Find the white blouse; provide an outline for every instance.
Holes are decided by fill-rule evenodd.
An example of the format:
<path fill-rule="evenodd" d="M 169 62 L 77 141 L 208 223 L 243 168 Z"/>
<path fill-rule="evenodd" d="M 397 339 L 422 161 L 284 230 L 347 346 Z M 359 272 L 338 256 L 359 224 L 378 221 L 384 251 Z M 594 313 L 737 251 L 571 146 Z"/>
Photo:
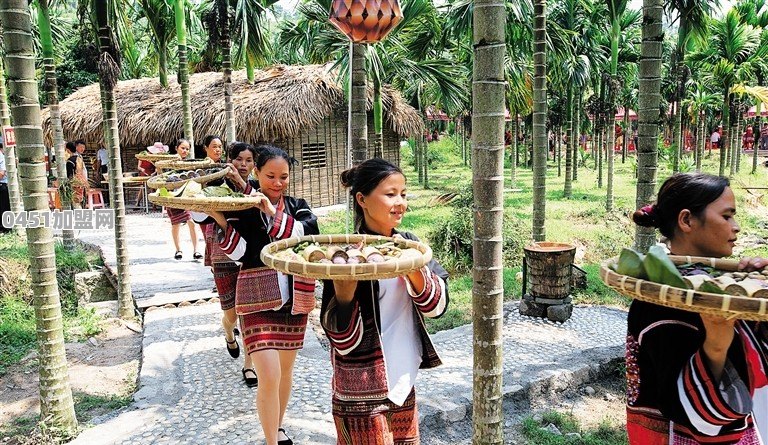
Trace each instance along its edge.
<path fill-rule="evenodd" d="M 388 398 L 397 405 L 402 405 L 410 393 L 415 383 L 418 370 L 422 360 L 422 347 L 416 327 L 414 310 L 412 300 L 408 293 L 404 277 L 379 280 L 379 302 L 381 329 L 381 339 L 388 386 Z"/>

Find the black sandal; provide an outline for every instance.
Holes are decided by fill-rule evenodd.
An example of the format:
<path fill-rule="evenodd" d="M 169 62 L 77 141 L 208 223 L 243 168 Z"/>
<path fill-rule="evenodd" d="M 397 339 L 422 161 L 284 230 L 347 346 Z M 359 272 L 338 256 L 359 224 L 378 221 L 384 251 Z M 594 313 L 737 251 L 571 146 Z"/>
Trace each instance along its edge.
<path fill-rule="evenodd" d="M 181 260 L 183 256 L 183 255 L 182 251 L 177 251 L 174 256 L 174 259 L 179 260 Z"/>
<path fill-rule="evenodd" d="M 288 437 L 284 429 L 282 428 L 278 428 L 278 432 L 282 432 L 286 437 L 287 439 L 277 441 L 278 445 L 293 445 L 293 441 L 289 438 Z"/>
<path fill-rule="evenodd" d="M 202 254 L 198 252 L 194 252 L 193 256 L 193 260 L 194 259 L 198 260 L 203 258 L 203 256 Z"/>
<path fill-rule="evenodd" d="M 251 388 L 259 386 L 258 385 L 258 379 L 256 375 L 255 371 L 256 370 L 243 368 L 242 370 L 243 378 L 244 381 L 246 385 L 247 386 Z M 247 373 L 251 372 L 254 376 L 255 377 L 247 377 Z"/>
<path fill-rule="evenodd" d="M 225 339 L 225 340 L 227 344 L 227 350 L 232 358 L 238 358 L 240 354 L 240 348 L 238 343 L 236 339 L 233 339 L 233 341 L 229 341 Z M 235 344 L 236 346 L 235 348 L 231 348 L 228 346 L 232 344 Z"/>

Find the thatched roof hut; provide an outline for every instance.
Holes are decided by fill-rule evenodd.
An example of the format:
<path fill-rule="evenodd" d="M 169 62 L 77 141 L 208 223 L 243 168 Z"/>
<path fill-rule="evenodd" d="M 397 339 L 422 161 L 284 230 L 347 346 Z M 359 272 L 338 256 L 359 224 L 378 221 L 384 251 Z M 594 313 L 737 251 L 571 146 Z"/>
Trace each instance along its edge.
<path fill-rule="evenodd" d="M 249 84 L 244 71 L 234 71 L 232 75 L 234 107 L 238 140 L 253 142 L 285 140 L 296 137 L 303 131 L 316 126 L 325 118 L 346 107 L 343 88 L 337 84 L 335 72 L 330 71 L 330 65 L 287 66 L 280 65 L 257 72 L 254 84 Z M 180 85 L 172 80 L 168 88 L 163 88 L 155 78 L 118 81 L 115 94 L 117 104 L 121 146 L 128 147 L 146 146 L 155 141 L 172 142 L 183 133 Z M 189 83 L 192 100 L 193 130 L 197 140 L 208 134 L 225 135 L 224 94 L 222 75 L 218 72 L 191 74 Z M 60 103 L 65 140 L 83 139 L 90 141 L 103 141 L 101 107 L 99 85 L 93 84 L 76 91 Z M 423 122 L 418 112 L 406 103 L 395 89 L 385 88 L 383 94 L 385 125 L 401 137 L 414 136 L 423 132 Z M 52 145 L 49 111 L 43 110 L 43 124 L 46 145 Z M 372 89 L 369 88 L 369 109 L 372 109 Z"/>
<path fill-rule="evenodd" d="M 299 166 L 293 169 L 290 193 L 305 198 L 314 206 L 341 203 L 344 199 L 344 191 L 339 184 L 338 175 L 346 167 L 347 119 L 344 89 L 336 83 L 336 75 L 328 65 L 288 66 L 281 65 L 257 72 L 254 84 L 249 84 L 244 71 L 233 72 L 233 98 L 238 140 L 248 142 L 272 142 L 284 148 L 299 161 Z M 173 80 L 168 88 L 162 88 L 156 78 L 119 81 L 116 91 L 122 160 L 125 172 L 136 169 L 135 154 L 157 140 L 170 144 L 183 134 L 183 123 L 180 86 Z M 65 140 L 83 139 L 87 142 L 86 163 L 103 139 L 99 84 L 94 84 L 78 90 L 60 103 Z M 211 134 L 225 136 L 224 91 L 221 72 L 209 72 L 190 75 L 190 92 L 192 100 L 193 129 L 198 146 L 204 136 Z M 385 88 L 382 95 L 384 112 L 383 150 L 378 155 L 398 163 L 400 139 L 423 133 L 424 125 L 420 113 L 405 102 L 395 89 Z M 45 141 L 48 146 L 52 145 L 49 111 L 45 109 L 42 116 Z M 369 140 L 373 140 L 372 113 L 369 113 Z M 368 108 L 372 109 L 373 90 L 368 88 Z"/>

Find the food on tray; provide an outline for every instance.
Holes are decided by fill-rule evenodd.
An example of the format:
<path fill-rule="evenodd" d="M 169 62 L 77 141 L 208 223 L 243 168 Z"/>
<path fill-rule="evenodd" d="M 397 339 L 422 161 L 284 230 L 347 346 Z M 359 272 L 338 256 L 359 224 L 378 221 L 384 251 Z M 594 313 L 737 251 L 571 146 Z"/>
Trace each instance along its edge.
<path fill-rule="evenodd" d="M 285 250 L 275 253 L 276 257 L 292 261 L 300 261 L 312 263 L 331 264 L 343 265 L 347 264 L 380 263 L 414 255 L 422 255 L 419 250 L 411 248 L 401 248 L 398 243 L 391 241 L 369 244 L 359 243 L 348 245 L 330 245 L 307 241 L 299 244 L 290 249 Z"/>
<path fill-rule="evenodd" d="M 691 289 L 703 292 L 764 298 L 768 298 L 768 267 L 761 271 L 743 272 L 727 272 L 698 263 L 689 263 L 676 266 L 669 258 L 660 246 L 652 246 L 647 255 L 640 254 L 630 249 L 623 249 L 616 264 L 612 264 L 611 268 L 620 274 L 684 289 Z"/>
<path fill-rule="evenodd" d="M 227 167 L 213 167 L 205 169 L 200 168 L 195 170 L 174 170 L 158 175 L 158 179 L 162 179 L 168 182 L 177 182 L 209 175 L 218 173 Z"/>
<path fill-rule="evenodd" d="M 158 189 L 153 195 L 164 197 L 204 198 L 243 198 L 245 195 L 239 192 L 235 192 L 225 185 L 203 187 L 200 183 L 190 181 L 180 188 L 172 191 L 170 191 L 165 188 Z"/>

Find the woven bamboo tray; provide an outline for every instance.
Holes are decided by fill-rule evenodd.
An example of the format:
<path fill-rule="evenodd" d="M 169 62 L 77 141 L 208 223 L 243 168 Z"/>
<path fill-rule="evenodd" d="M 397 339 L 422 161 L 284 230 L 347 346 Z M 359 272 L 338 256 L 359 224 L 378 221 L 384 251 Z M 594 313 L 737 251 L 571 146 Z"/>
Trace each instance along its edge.
<path fill-rule="evenodd" d="M 430 247 L 420 242 L 398 238 L 396 242 L 399 248 L 413 248 L 419 251 L 422 255 L 390 260 L 380 263 L 340 264 L 333 264 L 313 263 L 279 258 L 274 256 L 279 252 L 306 241 L 316 242 L 320 244 L 331 244 L 342 245 L 353 244 L 363 241 L 367 244 L 383 241 L 395 241 L 394 238 L 375 235 L 344 234 L 328 235 L 312 235 L 300 237 L 295 237 L 277 241 L 267 245 L 261 250 L 261 259 L 266 266 L 284 273 L 318 279 L 339 280 L 371 280 L 392 278 L 405 275 L 426 265 L 432 258 L 432 251 Z"/>
<path fill-rule="evenodd" d="M 165 188 L 168 190 L 174 190 L 179 188 L 186 184 L 189 180 L 203 184 L 204 184 L 226 177 L 228 169 L 223 168 L 220 171 L 215 173 L 201 176 L 190 179 L 183 180 L 172 182 L 167 182 L 165 174 L 161 175 L 153 176 L 147 181 L 147 186 L 154 189 Z M 221 166 L 226 167 L 226 164 Z M 212 167 L 211 165 L 206 168 Z"/>
<path fill-rule="evenodd" d="M 673 287 L 618 274 L 607 266 L 617 261 L 617 257 L 603 262 L 600 271 L 601 280 L 608 286 L 629 297 L 651 303 L 677 309 L 730 318 L 759 321 L 768 321 L 768 299 L 762 298 L 731 295 L 723 295 Z M 677 265 L 692 263 L 699 263 L 720 270 L 729 272 L 738 271 L 738 261 L 705 257 L 677 256 L 669 256 L 673 263 Z"/>
<path fill-rule="evenodd" d="M 260 198 L 248 196 L 238 197 L 188 197 L 160 196 L 153 194 L 149 194 L 149 201 L 157 205 L 172 208 L 189 210 L 201 212 L 212 211 L 238 211 L 243 210 L 257 206 L 261 200 Z"/>
<path fill-rule="evenodd" d="M 162 160 L 155 163 L 156 168 L 164 170 L 186 170 L 210 167 L 217 163 L 208 158 L 202 159 L 186 160 L 178 159 L 178 156 L 174 155 L 175 159 Z"/>
<path fill-rule="evenodd" d="M 152 162 L 171 160 L 179 159 L 177 154 L 169 154 L 165 153 L 161 154 L 157 154 L 142 152 L 135 155 L 136 159 Z"/>

